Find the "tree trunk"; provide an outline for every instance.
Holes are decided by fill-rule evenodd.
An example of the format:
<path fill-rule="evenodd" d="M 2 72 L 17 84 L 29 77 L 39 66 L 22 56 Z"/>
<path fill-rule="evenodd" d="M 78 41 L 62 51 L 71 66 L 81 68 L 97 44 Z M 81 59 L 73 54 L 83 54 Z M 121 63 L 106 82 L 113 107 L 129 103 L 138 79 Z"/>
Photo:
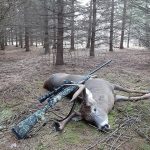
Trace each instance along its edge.
<path fill-rule="evenodd" d="M 44 48 L 44 39 L 42 35 L 41 38 L 41 44 Z"/>
<path fill-rule="evenodd" d="M 63 35 L 64 31 L 63 26 L 64 21 L 63 14 L 64 16 L 63 12 L 64 8 L 63 0 L 57 0 L 58 14 L 58 18 L 57 33 L 57 46 L 56 61 L 56 65 L 62 65 L 64 64 L 63 55 Z"/>
<path fill-rule="evenodd" d="M 28 6 L 29 5 L 25 4 L 24 9 L 24 16 L 25 30 L 25 44 L 26 52 L 30 51 L 29 44 L 29 26 L 28 13 Z"/>
<path fill-rule="evenodd" d="M 23 48 L 23 44 L 22 33 L 22 28 L 23 27 L 19 26 L 19 45 L 22 49 Z"/>
<path fill-rule="evenodd" d="M 13 29 L 11 29 L 11 41 L 12 45 L 14 45 L 13 40 Z"/>
<path fill-rule="evenodd" d="M 75 49 L 74 46 L 74 1 L 76 0 L 71 0 L 71 45 L 70 50 L 74 50 Z"/>
<path fill-rule="evenodd" d="M 138 44 L 140 48 L 141 46 L 141 40 L 139 36 L 138 40 Z"/>
<path fill-rule="evenodd" d="M 0 36 L 0 44 L 1 50 L 5 50 L 5 42 L 4 31 L 1 31 Z"/>
<path fill-rule="evenodd" d="M 18 47 L 18 36 L 17 29 L 15 29 L 16 33 L 16 47 Z"/>
<path fill-rule="evenodd" d="M 89 55 L 94 57 L 95 55 L 94 51 L 95 45 L 95 39 L 96 25 L 96 0 L 93 0 L 93 16 L 92 29 L 91 43 L 90 53 L 91 54 Z"/>
<path fill-rule="evenodd" d="M 8 40 L 8 39 L 7 35 L 8 37 L 7 30 L 5 30 L 5 46 L 9 45 L 7 44 Z"/>
<path fill-rule="evenodd" d="M 11 30 L 9 30 L 9 35 L 8 39 L 9 41 L 8 40 L 10 46 L 11 44 Z"/>
<path fill-rule="evenodd" d="M 126 21 L 126 12 L 127 4 L 127 0 L 124 0 L 124 5 L 123 12 L 122 23 L 121 36 L 120 45 L 120 49 L 123 49 L 124 48 L 123 44 L 124 40 L 124 34 Z"/>
<path fill-rule="evenodd" d="M 55 0 L 53 0 L 53 44 L 52 48 L 55 49 L 56 49 L 56 44 L 57 46 L 56 39 L 56 13 L 55 8 L 56 10 L 56 4 Z"/>
<path fill-rule="evenodd" d="M 113 35 L 114 31 L 113 30 L 114 26 L 113 28 L 114 24 L 114 0 L 112 0 L 111 7 L 111 16 L 110 29 L 110 41 L 109 45 L 110 43 L 109 47 L 109 51 L 113 51 Z"/>
<path fill-rule="evenodd" d="M 38 45 L 38 37 L 36 32 L 36 48 Z"/>
<path fill-rule="evenodd" d="M 33 33 L 31 28 L 30 31 L 30 46 L 33 46 Z"/>
<path fill-rule="evenodd" d="M 150 48 L 150 30 L 149 19 L 150 15 L 149 14 L 150 10 L 149 12 L 150 8 L 148 6 L 149 2 L 148 4 L 148 0 L 146 0 L 146 4 L 145 9 L 146 7 L 145 17 L 146 15 L 145 20 L 145 26 L 146 30 L 144 31 L 146 31 L 145 35 L 146 33 L 145 46 L 148 48 Z"/>
<path fill-rule="evenodd" d="M 86 48 L 90 48 L 91 36 L 91 29 L 92 23 L 91 25 L 92 21 L 92 0 L 90 2 L 90 12 L 89 16 L 88 29 L 88 36 Z"/>
<path fill-rule="evenodd" d="M 45 54 L 49 53 L 49 39 L 48 26 L 48 5 L 47 0 L 44 0 L 44 31 L 45 33 L 44 38 L 44 42 Z"/>
<path fill-rule="evenodd" d="M 25 44 L 26 52 L 30 51 L 29 44 L 29 28 L 27 27 L 25 27 Z"/>
<path fill-rule="evenodd" d="M 130 42 L 130 38 L 131 26 L 131 19 L 130 17 L 129 25 L 128 34 L 127 47 L 128 48 L 129 48 Z"/>

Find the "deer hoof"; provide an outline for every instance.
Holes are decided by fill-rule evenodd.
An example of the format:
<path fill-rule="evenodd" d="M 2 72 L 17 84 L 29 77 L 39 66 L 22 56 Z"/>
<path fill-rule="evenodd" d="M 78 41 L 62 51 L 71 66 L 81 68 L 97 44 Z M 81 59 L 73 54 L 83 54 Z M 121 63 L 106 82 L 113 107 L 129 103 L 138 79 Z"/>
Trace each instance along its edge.
<path fill-rule="evenodd" d="M 53 126 L 56 132 L 61 131 L 60 127 L 60 123 L 58 122 L 54 122 L 52 126 Z"/>

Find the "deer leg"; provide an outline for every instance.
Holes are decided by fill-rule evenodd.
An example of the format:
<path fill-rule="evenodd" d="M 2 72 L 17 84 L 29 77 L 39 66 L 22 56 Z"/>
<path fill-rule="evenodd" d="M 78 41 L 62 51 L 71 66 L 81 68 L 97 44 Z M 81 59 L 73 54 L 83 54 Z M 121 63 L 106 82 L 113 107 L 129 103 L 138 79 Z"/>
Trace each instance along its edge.
<path fill-rule="evenodd" d="M 118 101 L 116 102 L 121 101 L 129 101 L 127 100 L 134 101 L 143 100 L 150 99 L 150 93 L 146 94 L 142 95 L 144 96 L 130 97 L 129 97 L 118 95 L 115 96 L 115 101 Z"/>
<path fill-rule="evenodd" d="M 115 102 L 122 101 L 128 101 L 129 99 L 129 97 L 120 95 L 116 95 L 115 98 Z"/>
<path fill-rule="evenodd" d="M 55 126 L 56 131 L 62 131 L 67 123 L 73 118 L 76 117 L 80 118 L 78 117 L 82 118 L 81 115 L 81 113 L 77 112 L 74 111 L 76 105 L 76 101 L 73 100 L 73 104 L 71 109 L 68 115 L 62 120 L 58 120 L 58 121 L 54 123 L 54 128 Z M 81 92 L 81 91 L 83 91 L 85 87 L 83 84 L 83 87 L 82 85 L 76 93 L 78 93 L 75 97 L 74 95 L 72 99 L 76 99 L 77 97 Z M 79 90 L 80 92 L 78 92 Z"/>
<path fill-rule="evenodd" d="M 57 122 L 54 123 L 54 128 L 55 126 L 56 131 L 62 131 L 67 123 L 74 117 L 80 116 L 82 115 L 78 112 L 72 112 L 74 113 L 70 114 L 70 116 L 69 116 L 65 119 L 63 121 Z"/>
<path fill-rule="evenodd" d="M 128 89 L 118 85 L 113 85 L 115 91 L 116 90 L 121 91 L 129 93 L 135 93 L 144 94 L 148 94 L 150 91 L 145 90 L 141 91 L 143 90 L 139 91 L 140 90 L 134 90 Z"/>

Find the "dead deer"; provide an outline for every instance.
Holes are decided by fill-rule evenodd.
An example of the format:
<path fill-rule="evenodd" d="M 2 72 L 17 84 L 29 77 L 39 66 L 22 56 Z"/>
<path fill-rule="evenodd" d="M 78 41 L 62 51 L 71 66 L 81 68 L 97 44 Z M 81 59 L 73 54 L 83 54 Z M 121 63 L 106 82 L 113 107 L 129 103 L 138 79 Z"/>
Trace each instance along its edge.
<path fill-rule="evenodd" d="M 147 91 L 140 91 L 127 89 L 117 85 L 111 83 L 103 79 L 96 78 L 92 78 L 87 81 L 86 80 L 85 87 L 81 90 L 74 94 L 73 99 L 75 100 L 80 94 L 82 91 L 82 101 L 81 106 L 79 112 L 71 111 L 67 117 L 63 120 L 56 123 L 55 125 L 58 131 L 59 130 L 63 130 L 66 124 L 74 117 L 79 116 L 83 119 L 87 121 L 96 125 L 99 130 L 103 131 L 107 131 L 111 128 L 108 122 L 108 114 L 112 109 L 116 101 L 130 100 L 132 101 L 141 100 L 150 98 L 150 93 Z M 53 90 L 54 88 L 58 87 L 63 84 L 64 84 L 64 80 L 67 80 L 75 82 L 79 81 L 84 77 L 80 75 L 74 75 L 62 73 L 57 73 L 52 75 L 51 75 L 49 79 L 45 82 L 43 87 L 49 91 Z M 115 90 L 122 91 L 129 93 L 138 93 L 142 95 L 142 96 L 133 97 L 129 97 L 118 95 L 115 94 Z"/>

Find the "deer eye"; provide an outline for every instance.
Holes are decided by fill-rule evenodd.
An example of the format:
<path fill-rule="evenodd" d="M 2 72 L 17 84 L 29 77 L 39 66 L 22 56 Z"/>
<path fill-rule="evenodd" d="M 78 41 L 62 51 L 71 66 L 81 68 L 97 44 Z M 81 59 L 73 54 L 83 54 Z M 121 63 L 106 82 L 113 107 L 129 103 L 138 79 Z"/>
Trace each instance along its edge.
<path fill-rule="evenodd" d="M 96 108 L 94 108 L 95 113 L 96 112 Z"/>

